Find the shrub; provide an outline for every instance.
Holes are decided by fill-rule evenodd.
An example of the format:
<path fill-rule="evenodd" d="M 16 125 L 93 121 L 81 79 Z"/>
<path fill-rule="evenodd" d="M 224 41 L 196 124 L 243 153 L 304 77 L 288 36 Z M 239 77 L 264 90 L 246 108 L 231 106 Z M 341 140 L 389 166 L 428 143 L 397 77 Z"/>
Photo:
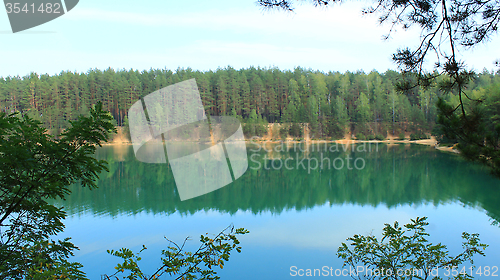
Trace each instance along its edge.
<path fill-rule="evenodd" d="M 331 120 L 327 121 L 325 121 L 322 126 L 324 134 L 331 137 L 335 139 L 341 139 L 344 137 L 345 133 L 345 127 L 343 126 L 339 123 L 335 121 Z"/>
<path fill-rule="evenodd" d="M 279 134 L 282 140 L 285 140 L 287 137 L 289 133 L 290 127 L 286 125 L 281 125 L 281 126 L 279 130 Z"/>
<path fill-rule="evenodd" d="M 236 250 L 239 254 L 241 251 L 240 243 L 236 236 L 248 233 L 249 231 L 243 228 L 236 229 L 232 225 L 211 238 L 207 236 L 201 235 L 199 248 L 194 252 L 185 251 L 184 247 L 188 238 L 181 244 L 165 239 L 170 243 L 166 250 L 162 250 L 161 265 L 152 275 L 146 274 L 139 266 L 139 261 L 141 260 L 140 253 L 148 248 L 144 246 L 137 254 L 129 249 L 123 248 L 117 251 L 113 250 L 107 250 L 109 254 L 123 259 L 123 263 L 118 263 L 115 268 L 116 272 L 111 275 L 104 275 L 105 279 L 120 279 L 119 275 L 126 279 L 149 280 L 158 279 L 163 275 L 167 275 L 172 276 L 176 279 L 203 279 L 221 279 L 213 268 L 218 267 L 223 268 L 225 262 L 229 261 L 231 251 Z"/>
<path fill-rule="evenodd" d="M 410 136 L 410 140 L 414 140 L 429 139 L 429 135 L 428 137 L 425 133 L 412 133 Z"/>
<path fill-rule="evenodd" d="M 258 123 L 260 124 L 255 124 L 255 135 L 258 136 L 262 136 L 266 134 L 267 132 L 267 125 L 266 125 L 262 123 Z"/>
<path fill-rule="evenodd" d="M 405 140 L 405 134 L 404 133 L 400 133 L 398 137 L 399 140 Z"/>
<path fill-rule="evenodd" d="M 480 243 L 479 234 L 470 234 L 465 232 L 461 235 L 463 239 L 462 246 L 464 251 L 455 256 L 450 256 L 446 246 L 440 243 L 432 244 L 427 240 L 429 235 L 424 228 L 429 224 L 426 217 L 417 218 L 404 226 L 404 230 L 396 221 L 394 225 L 386 224 L 383 230 L 383 237 L 380 241 L 373 235 L 366 236 L 358 235 L 348 238 L 350 246 L 344 243 L 338 248 L 337 256 L 344 260 L 343 267 L 348 266 L 362 276 L 369 271 L 383 273 L 387 276 L 391 273 L 393 277 L 384 277 L 384 275 L 368 274 L 365 279 L 441 279 L 435 272 L 442 271 L 441 275 L 448 275 L 458 267 L 465 267 L 464 263 L 470 263 L 471 270 L 467 269 L 455 275 L 451 279 L 472 279 L 473 275 L 467 275 L 468 272 L 474 270 L 473 257 L 478 254 L 484 256 L 484 251 L 489 245 Z M 405 271 L 419 271 L 418 277 L 403 275 L 397 272 L 405 273 Z M 364 271 L 356 270 L 363 267 Z M 356 278 L 352 279 L 363 279 L 360 277 Z"/>
<path fill-rule="evenodd" d="M 289 133 L 291 136 L 298 137 L 302 137 L 303 135 L 302 127 L 298 124 L 297 123 L 293 123 L 290 128 Z"/>
<path fill-rule="evenodd" d="M 255 135 L 255 127 L 254 129 L 253 125 L 249 124 L 245 124 L 241 125 L 243 126 L 243 132 L 246 137 L 250 137 Z"/>
<path fill-rule="evenodd" d="M 243 132 L 246 137 L 258 136 L 260 137 L 266 134 L 267 132 L 267 128 L 265 124 L 261 124 L 245 123 L 247 124 L 243 124 Z"/>
<path fill-rule="evenodd" d="M 362 133 L 357 133 L 355 137 L 356 137 L 357 140 L 366 140 L 365 134 L 364 136 Z"/>
<path fill-rule="evenodd" d="M 98 102 L 87 117 L 81 116 L 77 120 L 70 123 L 70 127 L 56 139 L 48 134 L 42 123 L 31 118 L 26 114 L 20 117 L 17 113 L 8 115 L 0 111 L 0 194 L 0 241 L 0 279 L 53 279 L 61 277 L 67 279 L 85 279 L 81 264 L 70 261 L 69 257 L 77 247 L 72 244 L 69 237 L 54 242 L 50 237 L 62 232 L 64 228 L 63 220 L 68 216 L 61 208 L 50 203 L 50 199 L 64 199 L 71 193 L 69 186 L 74 183 L 81 182 L 82 187 L 92 189 L 97 187 L 96 181 L 103 170 L 107 171 L 106 162 L 95 158 L 96 147 L 109 140 L 110 133 L 117 131 L 111 122 L 112 118 L 108 112 L 102 110 L 102 104 Z"/>

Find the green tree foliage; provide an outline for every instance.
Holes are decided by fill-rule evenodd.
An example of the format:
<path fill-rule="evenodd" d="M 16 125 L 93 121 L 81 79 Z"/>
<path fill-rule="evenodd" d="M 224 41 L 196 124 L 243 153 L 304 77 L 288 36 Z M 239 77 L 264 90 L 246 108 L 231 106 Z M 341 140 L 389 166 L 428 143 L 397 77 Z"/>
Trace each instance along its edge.
<path fill-rule="evenodd" d="M 249 117 L 245 123 L 243 125 L 243 131 L 244 133 L 247 137 L 258 136 L 260 137 L 267 133 L 267 122 L 259 116 L 257 114 L 255 110 L 251 110 Z"/>
<path fill-rule="evenodd" d="M 463 240 L 463 252 L 455 256 L 450 256 L 445 245 L 430 243 L 427 239 L 429 235 L 424 228 L 429 224 L 426 217 L 420 218 L 418 217 L 402 228 L 397 221 L 392 225 L 386 223 L 383 232 L 383 236 L 380 241 L 374 236 L 355 235 L 347 239 L 350 243 L 349 247 L 345 242 L 339 247 L 337 255 L 344 260 L 344 265 L 354 269 L 362 267 L 375 273 L 361 273 L 357 276 L 353 276 L 354 279 L 443 279 L 438 276 L 451 276 L 447 279 L 473 279 L 469 269 L 458 271 L 457 267 L 463 267 L 464 263 L 469 262 L 471 267 L 474 271 L 473 259 L 474 255 L 485 255 L 484 251 L 489 245 L 480 243 L 479 234 L 471 234 L 464 232 L 462 236 Z"/>
<path fill-rule="evenodd" d="M 101 108 L 103 104 L 99 103 L 89 111 L 89 116 L 81 116 L 75 121 L 69 121 L 69 128 L 56 137 L 50 135 L 40 122 L 25 114 L 13 113 L 8 115 L 0 111 L 0 228 L 0 278 L 5 279 L 86 279 L 81 264 L 67 260 L 77 247 L 70 242 L 70 238 L 53 241 L 50 237 L 64 231 L 63 221 L 67 215 L 63 208 L 51 204 L 57 199 L 68 199 L 71 192 L 70 186 L 77 184 L 81 188 L 96 189 L 100 171 L 116 172 L 115 166 L 108 170 L 106 161 L 95 157 L 96 147 L 107 141 L 111 133 L 116 132 L 112 115 Z M 163 252 L 162 265 L 149 279 L 154 279 L 163 274 L 177 275 L 179 279 L 194 279 L 198 277 L 205 279 L 218 279 L 213 267 L 218 266 L 222 268 L 225 261 L 229 260 L 230 252 L 235 249 L 239 252 L 241 248 L 235 235 L 248 233 L 245 229 L 235 229 L 231 226 L 212 238 L 205 236 L 200 237 L 202 244 L 196 252 L 186 252 L 174 243 Z M 125 260 L 117 266 L 117 273 L 129 270 L 128 279 L 147 279 L 138 266 L 139 255 L 127 249 L 109 252 Z"/>
<path fill-rule="evenodd" d="M 296 137 L 302 137 L 303 135 L 303 129 L 300 124 L 296 123 L 293 123 L 290 127 L 289 131 L 289 135 Z"/>
<path fill-rule="evenodd" d="M 238 115 L 243 123 L 254 124 L 246 128 L 246 136 L 264 136 L 267 132 L 267 123 L 281 122 L 287 129 L 292 127 L 292 123 L 298 123 L 294 128 L 308 126 L 313 138 L 327 137 L 342 138 L 347 131 L 360 132 L 367 136 L 405 133 L 419 135 L 434 133 L 443 134 L 435 126 L 438 113 L 437 100 L 441 98 L 455 108 L 460 106 L 460 95 L 455 91 L 447 91 L 445 85 L 450 81 L 444 76 L 437 77 L 428 87 L 419 87 L 398 91 L 398 85 L 404 84 L 409 78 L 395 71 L 380 73 L 373 71 L 367 74 L 361 71 L 344 73 L 334 72 L 325 73 L 299 68 L 287 72 L 276 69 L 252 68 L 236 70 L 228 67 L 214 71 L 199 72 L 190 69 L 134 71 L 108 69 L 104 71 L 94 69 L 84 73 L 62 72 L 55 76 L 31 74 L 24 77 L 12 77 L 0 78 L 0 110 L 8 113 L 21 112 L 41 122 L 53 136 L 69 127 L 69 121 L 74 120 L 81 114 L 88 115 L 89 104 L 102 103 L 110 112 L 117 125 L 127 127 L 127 113 L 130 106 L 141 98 L 159 89 L 183 80 L 195 78 L 207 115 Z M 469 97 L 484 101 L 480 107 L 489 112 L 485 106 L 494 100 L 487 97 L 495 90 L 495 84 L 500 83 L 500 75 L 485 71 L 474 76 L 475 80 L 462 90 Z M 495 127 L 490 123 L 484 127 Z M 468 130 L 456 128 L 458 132 Z M 458 108 L 454 114 L 461 114 Z M 256 114 L 251 117 L 252 109 Z M 485 117 L 485 121 L 494 120 Z M 457 139 L 456 135 L 449 138 Z"/>
<path fill-rule="evenodd" d="M 356 103 L 356 118 L 359 125 L 359 127 L 362 132 L 366 132 L 367 128 L 366 127 L 366 123 L 372 119 L 370 106 L 369 101 L 366 95 L 362 92 L 361 92 L 359 98 Z"/>
<path fill-rule="evenodd" d="M 122 258 L 124 262 L 115 266 L 116 272 L 110 276 L 104 275 L 105 279 L 120 279 L 117 275 L 126 274 L 122 279 L 139 280 L 148 280 L 159 279 L 162 275 L 167 274 L 175 279 L 215 279 L 219 279 L 214 268 L 219 267 L 222 269 L 226 261 L 229 261 L 230 254 L 235 249 L 239 254 L 241 250 L 240 242 L 235 235 L 248 234 L 248 230 L 241 228 L 235 229 L 234 226 L 230 226 L 215 236 L 211 237 L 201 235 L 200 239 L 201 245 L 195 252 L 186 252 L 184 248 L 188 239 L 187 237 L 181 245 L 167 239 L 170 244 L 166 250 L 162 250 L 162 265 L 150 275 L 145 274 L 139 267 L 140 253 L 148 248 L 144 247 L 136 254 L 129 249 L 123 248 L 117 251 L 112 250 L 108 250 L 109 254 Z"/>
<path fill-rule="evenodd" d="M 472 102 L 468 103 L 467 115 L 455 112 L 457 108 L 441 100 L 438 103 L 438 108 L 442 112 L 438 119 L 443 136 L 447 140 L 453 142 L 458 142 L 457 146 L 463 156 L 468 160 L 480 162 L 490 167 L 494 175 L 500 177 L 500 124 L 499 119 L 500 105 L 500 91 L 498 85 L 488 90 L 488 94 L 480 103 Z"/>
<path fill-rule="evenodd" d="M 270 123 L 278 122 L 287 123 L 310 123 L 318 137 L 325 136 L 342 135 L 337 127 L 344 129 L 351 125 L 355 128 L 363 122 L 370 134 L 384 133 L 387 128 L 393 126 L 396 134 L 401 130 L 414 127 L 430 131 L 434 127 L 437 111 L 436 102 L 440 97 L 450 102 L 459 98 L 456 93 L 446 94 L 437 87 L 428 89 L 418 88 L 414 93 L 396 92 L 395 86 L 404 80 L 402 75 L 393 71 L 379 73 L 374 71 L 368 74 L 361 72 L 343 74 L 336 72 L 322 73 L 298 68 L 293 71 L 281 71 L 275 68 L 270 69 L 254 68 L 236 70 L 229 67 L 215 71 L 199 72 L 190 69 L 138 71 L 91 70 L 83 74 L 67 72 L 54 76 L 31 74 L 24 77 L 14 77 L 0 78 L 0 111 L 11 113 L 16 111 L 26 113 L 31 117 L 42 122 L 51 134 L 55 135 L 69 127 L 69 120 L 75 120 L 80 114 L 87 115 L 90 104 L 101 102 L 104 108 L 109 109 L 118 126 L 126 126 L 125 120 L 129 107 L 141 98 L 154 91 L 185 79 L 195 78 L 207 115 L 231 115 L 233 110 L 247 122 L 253 109 L 264 120 Z M 479 81 L 468 86 L 467 93 L 487 88 L 500 81 L 498 76 L 486 72 L 475 76 Z M 414 113 L 418 111 L 423 112 L 424 118 Z M 359 114 L 362 107 L 363 115 Z"/>
<path fill-rule="evenodd" d="M 346 131 L 349 120 L 346 104 L 345 100 L 341 96 L 336 96 L 333 105 L 332 112 L 333 110 L 332 116 L 332 120 L 331 120 L 328 132 L 329 135 L 336 138 L 343 138 Z"/>
<path fill-rule="evenodd" d="M 76 247 L 67 239 L 56 241 L 48 239 L 53 235 L 63 231 L 64 227 L 62 220 L 67 216 L 63 210 L 47 202 L 47 199 L 64 198 L 70 193 L 68 186 L 79 181 L 83 187 L 96 188 L 95 181 L 102 170 L 107 170 L 105 161 L 94 159 L 95 147 L 108 140 L 109 133 L 114 131 L 114 127 L 111 123 L 111 115 L 102 110 L 102 106 L 99 102 L 87 117 L 80 117 L 75 121 L 70 121 L 70 127 L 56 139 L 46 133 L 46 129 L 41 127 L 41 123 L 26 115 L 0 113 L 0 225 L 2 229 L 0 237 L 0 274 L 3 279 L 47 279 L 54 277 L 77 279 L 84 279 L 84 274 L 79 270 L 81 266 L 77 263 L 71 263 L 66 260 Z"/>
<path fill-rule="evenodd" d="M 458 98 L 458 104 L 453 106 L 443 101 L 439 101 L 439 122 L 442 126 L 442 132 L 449 139 L 459 139 L 461 143 L 458 147 L 466 159 L 480 162 L 490 167 L 495 175 L 500 175 L 500 167 L 497 161 L 498 155 L 494 151 L 500 150 L 500 142 L 484 128 L 492 126 L 491 120 L 484 118 L 482 111 L 477 109 L 483 100 L 471 98 L 467 93 L 467 87 L 477 76 L 475 72 L 467 67 L 466 63 L 460 59 L 460 52 L 465 49 L 474 47 L 486 41 L 497 32 L 500 21 L 500 3 L 491 1 L 461 0 L 452 1 L 448 0 L 435 1 L 429 0 L 416 1 L 384 0 L 375 0 L 373 6 L 362 11 L 366 14 L 379 14 L 380 23 L 391 23 L 391 32 L 396 25 L 406 29 L 415 26 L 420 29 L 420 41 L 415 48 L 407 47 L 399 49 L 394 53 L 392 58 L 404 75 L 404 79 L 397 88 L 405 93 L 411 103 L 415 103 L 419 96 L 417 92 L 419 86 L 429 88 L 438 80 L 440 89 L 445 93 L 454 93 Z M 292 0 L 259 0 L 258 3 L 265 8 L 277 8 L 288 11 L 293 11 Z M 319 6 L 325 6 L 338 1 L 334 0 L 313 0 L 312 3 Z M 434 62 L 435 70 L 431 72 L 425 67 L 428 62 Z M 497 67 L 500 62 L 496 61 Z"/>

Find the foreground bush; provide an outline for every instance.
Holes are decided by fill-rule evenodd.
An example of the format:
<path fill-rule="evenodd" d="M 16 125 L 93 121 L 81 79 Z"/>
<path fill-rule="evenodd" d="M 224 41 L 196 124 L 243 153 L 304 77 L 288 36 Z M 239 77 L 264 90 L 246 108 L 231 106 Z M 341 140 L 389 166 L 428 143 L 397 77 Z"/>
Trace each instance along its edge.
<path fill-rule="evenodd" d="M 150 280 L 157 279 L 163 275 L 166 274 L 177 279 L 206 279 L 219 279 L 213 268 L 218 267 L 222 269 L 226 261 L 228 261 L 232 250 L 234 249 L 238 252 L 242 252 L 236 235 L 245 234 L 249 232 L 244 228 L 235 229 L 232 225 L 212 238 L 207 236 L 201 235 L 200 240 L 201 244 L 197 251 L 193 252 L 188 252 L 184 251 L 185 244 L 188 239 L 186 238 L 183 244 L 179 245 L 174 242 L 167 239 L 170 244 L 166 250 L 162 250 L 162 266 L 149 275 L 145 274 L 140 268 L 138 262 L 141 260 L 140 253 L 148 248 L 144 247 L 136 254 L 129 249 L 123 248 L 117 251 L 112 250 L 108 250 L 109 254 L 122 258 L 124 262 L 115 266 L 116 272 L 109 276 L 105 274 L 104 279 L 120 279 L 117 275 L 122 275 L 123 279 L 131 279 Z"/>
<path fill-rule="evenodd" d="M 68 259 L 76 248 L 67 238 L 59 241 L 50 240 L 51 237 L 63 231 L 66 214 L 63 209 L 48 203 L 48 199 L 64 199 L 70 192 L 68 186 L 79 181 L 83 187 L 96 188 L 95 182 L 100 172 L 107 169 L 105 161 L 95 159 L 94 154 L 97 146 L 109 139 L 110 133 L 115 132 L 109 113 L 102 110 L 102 106 L 99 102 L 90 112 L 88 117 L 79 117 L 77 121 L 70 122 L 71 126 L 57 138 L 50 136 L 40 122 L 25 115 L 0 113 L 0 229 L 0 279 L 85 279 L 85 275 L 80 269 L 82 264 L 69 262 Z"/>
<path fill-rule="evenodd" d="M 350 243 L 349 247 L 345 242 L 338 248 L 337 255 L 344 260 L 344 266 L 361 272 L 357 275 L 350 275 L 355 279 L 443 279 L 438 276 L 452 276 L 447 279 L 473 279 L 473 276 L 480 273 L 486 276 L 485 271 L 474 270 L 473 257 L 478 254 L 484 256 L 484 250 L 489 246 L 480 242 L 478 234 L 463 233 L 463 252 L 455 256 L 450 256 L 445 245 L 431 243 L 426 239 L 429 235 L 425 230 L 427 217 L 417 218 L 404 226 L 404 230 L 397 221 L 392 225 L 386 223 L 383 232 L 383 236 L 380 241 L 374 236 L 355 235 L 347 239 Z M 457 270 L 458 266 L 463 269 L 466 262 L 470 263 L 467 269 Z M 364 271 L 360 271 L 361 266 Z"/>

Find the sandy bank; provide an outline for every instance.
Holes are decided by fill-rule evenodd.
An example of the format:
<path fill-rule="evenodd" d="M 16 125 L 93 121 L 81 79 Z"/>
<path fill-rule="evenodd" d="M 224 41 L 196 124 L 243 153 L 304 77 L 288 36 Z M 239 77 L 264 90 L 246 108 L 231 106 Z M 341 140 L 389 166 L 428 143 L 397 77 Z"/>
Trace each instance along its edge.
<path fill-rule="evenodd" d="M 299 141 L 293 138 L 289 138 L 285 141 L 289 143 L 294 143 L 305 142 L 313 144 L 314 143 L 336 143 L 346 145 L 354 144 L 359 143 L 383 143 L 391 145 L 392 144 L 417 144 L 431 146 L 435 147 L 438 150 L 446 152 L 459 153 L 455 146 L 449 147 L 440 146 L 433 135 L 430 139 L 414 140 L 398 140 L 392 137 L 388 137 L 388 139 L 384 140 L 359 140 L 351 139 L 347 137 L 343 139 L 337 140 L 307 140 Z M 122 135 L 115 135 L 119 137 L 114 137 L 112 141 L 102 144 L 107 146 L 110 145 L 114 145 L 118 146 L 123 145 L 131 145 L 132 143 Z M 263 139 L 247 139 L 246 142 L 263 143 L 263 142 L 270 143 L 275 143 L 277 144 L 283 142 L 280 140 L 270 140 L 262 138 Z"/>

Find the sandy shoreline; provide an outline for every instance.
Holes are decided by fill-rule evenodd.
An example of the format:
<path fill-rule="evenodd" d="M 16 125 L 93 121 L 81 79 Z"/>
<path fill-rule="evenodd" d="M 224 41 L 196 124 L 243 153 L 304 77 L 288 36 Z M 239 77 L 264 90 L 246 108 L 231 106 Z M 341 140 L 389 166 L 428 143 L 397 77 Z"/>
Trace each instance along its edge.
<path fill-rule="evenodd" d="M 334 143 L 346 145 L 361 143 L 374 143 L 397 144 L 417 144 L 435 147 L 438 150 L 446 152 L 458 153 L 458 151 L 455 147 L 455 145 L 450 147 L 441 146 L 433 135 L 430 139 L 414 140 L 400 140 L 395 136 L 388 133 L 386 140 L 360 140 L 352 139 L 351 133 L 346 133 L 343 139 L 335 140 L 311 140 L 308 136 L 307 130 L 303 133 L 307 136 L 302 140 L 298 140 L 289 136 L 285 141 L 279 140 L 273 140 L 270 132 L 263 137 L 253 137 L 250 139 L 245 139 L 246 142 L 255 143 L 280 143 L 284 142 L 291 143 L 299 143 L 303 142 L 311 144 L 322 143 Z M 114 134 L 109 142 L 102 145 L 109 146 L 133 145 L 128 139 L 122 127 L 119 127 L 116 134 Z"/>
<path fill-rule="evenodd" d="M 417 144 L 431 146 L 435 147 L 438 150 L 446 152 L 459 153 L 454 146 L 448 147 L 440 146 L 433 135 L 430 139 L 414 140 L 399 140 L 392 138 L 385 140 L 358 140 L 346 138 L 339 140 L 308 140 L 300 141 L 290 138 L 285 141 L 291 143 L 295 143 L 304 142 L 313 144 L 318 143 L 336 143 L 346 145 L 354 144 L 359 143 L 375 143 L 398 144 Z M 115 139 L 111 142 L 103 143 L 103 146 L 113 146 L 128 145 L 132 145 L 132 143 L 120 137 L 121 138 Z M 257 139 L 249 139 L 245 141 L 247 142 L 260 143 L 264 142 L 269 143 L 281 143 L 281 140 L 272 140 L 261 138 Z"/>

